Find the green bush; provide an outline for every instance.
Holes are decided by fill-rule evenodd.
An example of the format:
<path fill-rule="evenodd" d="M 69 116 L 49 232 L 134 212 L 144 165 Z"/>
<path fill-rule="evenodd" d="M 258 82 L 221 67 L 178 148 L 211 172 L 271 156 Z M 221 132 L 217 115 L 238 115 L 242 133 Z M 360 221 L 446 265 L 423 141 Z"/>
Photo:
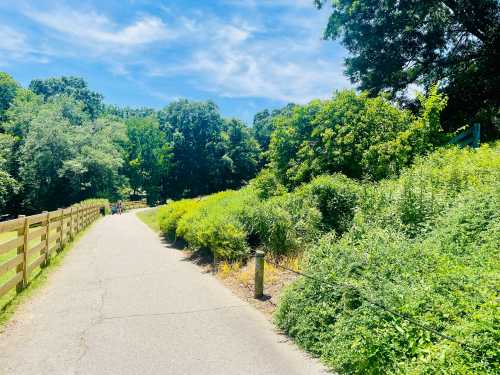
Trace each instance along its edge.
<path fill-rule="evenodd" d="M 287 191 L 285 187 L 280 183 L 279 179 L 274 172 L 270 169 L 264 169 L 251 181 L 251 185 L 256 192 L 259 198 L 263 200 L 267 199 L 271 197 L 285 194 Z"/>
<path fill-rule="evenodd" d="M 166 237 L 168 239 L 175 242 L 176 236 L 176 232 L 178 223 L 181 218 L 185 213 L 193 211 L 199 205 L 200 199 L 184 199 L 179 201 L 169 201 L 166 205 L 162 206 L 158 209 L 157 215 L 157 219 L 159 224 L 160 230 Z"/>
<path fill-rule="evenodd" d="M 252 207 L 248 207 L 247 225 L 251 234 L 259 239 L 266 249 L 276 256 L 286 255 L 290 255 L 302 249 L 310 241 L 314 240 L 319 233 L 321 218 L 321 214 L 315 206 L 313 201 L 309 197 L 305 197 L 294 193 L 288 193 L 262 202 Z"/>
<path fill-rule="evenodd" d="M 325 175 L 314 178 L 311 182 L 299 188 L 295 193 L 303 197 L 304 200 L 310 199 L 316 208 L 321 212 L 322 230 L 335 230 L 338 234 L 342 233 L 350 228 L 358 201 L 359 191 L 359 186 L 357 183 L 343 175 L 336 174 L 334 175 Z"/>
<path fill-rule="evenodd" d="M 359 214 L 356 218 L 358 222 L 366 222 L 383 227 L 390 227 L 397 231 L 401 231 L 413 237 L 432 229 L 435 219 L 445 210 L 454 204 L 454 200 L 467 190 L 478 186 L 493 185 L 500 180 L 500 148 L 498 144 L 493 146 L 483 145 L 479 150 L 467 149 L 461 149 L 454 147 L 442 148 L 425 158 L 418 158 L 413 167 L 404 171 L 398 180 L 385 180 L 378 184 L 365 184 L 361 191 L 362 195 L 359 201 Z"/>
<path fill-rule="evenodd" d="M 446 103 L 446 99 L 433 88 L 427 98 L 421 98 L 422 111 L 419 116 L 398 107 L 382 96 L 371 98 L 365 93 L 358 94 L 351 90 L 346 90 L 335 93 L 332 99 L 323 101 L 315 100 L 306 105 L 294 107 L 290 114 L 277 117 L 274 122 L 275 130 L 272 135 L 269 152 L 270 167 L 287 188 L 294 188 L 316 176 L 327 173 L 342 173 L 352 178 L 360 179 L 366 177 L 375 180 L 397 175 L 405 167 L 410 166 L 416 156 L 432 152 L 436 146 L 441 146 L 445 140 L 439 120 L 440 114 Z"/>
<path fill-rule="evenodd" d="M 187 212 L 181 218 L 178 223 L 176 234 L 185 239 L 190 246 L 196 249 L 204 248 L 208 249 L 219 258 L 232 259 L 236 259 L 240 258 L 249 252 L 249 247 L 247 243 L 248 233 L 245 223 L 245 213 L 249 207 L 255 206 L 257 199 L 254 190 L 247 188 L 237 191 L 233 191 L 229 190 L 211 195 L 203 199 L 195 209 Z"/>
<path fill-rule="evenodd" d="M 360 196 L 361 204 L 355 215 L 353 227 L 339 239 L 333 234 L 328 234 L 306 254 L 305 271 L 322 281 L 300 278 L 282 295 L 275 318 L 278 326 L 295 339 L 300 346 L 321 357 L 324 362 L 340 373 L 353 374 L 472 374 L 494 374 L 500 366 L 500 336 L 498 287 L 500 280 L 500 190 L 498 186 L 500 167 L 499 146 L 484 146 L 479 150 L 446 149 L 420 160 L 397 180 L 370 186 Z M 400 318 L 383 311 L 367 301 L 374 301 L 429 326 L 466 344 L 470 349 L 435 335 Z"/>

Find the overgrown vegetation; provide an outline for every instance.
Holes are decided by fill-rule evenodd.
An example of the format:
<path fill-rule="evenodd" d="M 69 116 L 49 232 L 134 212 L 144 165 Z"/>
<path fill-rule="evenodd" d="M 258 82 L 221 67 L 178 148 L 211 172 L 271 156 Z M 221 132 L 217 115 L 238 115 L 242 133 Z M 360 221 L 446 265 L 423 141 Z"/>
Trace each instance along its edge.
<path fill-rule="evenodd" d="M 500 143 L 486 144 L 474 151 L 446 145 L 453 132 L 480 121 L 483 141 L 498 140 L 499 86 L 498 58 L 500 7 L 498 1 L 334 1 L 324 38 L 340 38 L 351 54 L 346 60 L 347 74 L 364 92 L 346 90 L 334 93 L 332 98 L 255 114 L 252 130 L 236 119 L 223 119 L 214 103 L 179 100 L 160 110 L 121 108 L 104 105 L 100 94 L 90 91 L 82 79 L 69 77 L 35 80 L 24 90 L 8 75 L 0 72 L 0 211 L 11 213 L 56 208 L 91 197 L 111 199 L 146 195 L 149 203 L 168 202 L 155 213 L 160 231 L 170 240 L 184 239 L 190 248 L 207 250 L 221 260 L 221 277 L 237 272 L 254 249 L 265 249 L 269 260 L 290 257 L 303 259 L 300 268 L 313 278 L 299 277 L 282 295 L 275 318 L 276 324 L 308 351 L 320 357 L 328 366 L 342 374 L 495 374 L 500 366 L 499 296 L 500 276 Z M 238 280 L 248 286 L 251 274 L 247 266 Z M 426 94 L 408 97 L 413 84 Z M 141 217 L 151 225 L 153 210 Z M 318 9 L 328 1 L 314 0 Z"/>
<path fill-rule="evenodd" d="M 279 182 L 267 170 L 241 191 L 227 191 L 196 200 L 173 201 L 163 208 L 159 219 L 171 233 L 182 236 L 192 248 L 207 248 L 219 257 L 231 260 L 245 259 L 253 247 L 263 247 L 272 257 L 303 255 L 302 271 L 317 279 L 300 278 L 288 288 L 281 298 L 275 318 L 277 325 L 294 338 L 300 346 L 317 355 L 333 369 L 345 374 L 384 373 L 495 373 L 499 356 L 498 303 L 500 231 L 500 144 L 495 144 L 478 150 L 443 148 L 426 157 L 419 157 L 413 166 L 403 171 L 399 177 L 378 182 L 357 182 L 342 175 L 322 175 L 290 192 L 275 189 Z M 370 300 L 457 339 L 461 344 L 447 340 L 373 305 Z M 282 191 L 277 196 L 270 191 Z"/>
<path fill-rule="evenodd" d="M 303 347 L 319 356 L 328 364 L 342 373 L 446 373 L 450 374 L 497 373 L 500 355 L 498 344 L 500 331 L 497 317 L 500 258 L 500 190 L 498 186 L 500 175 L 500 146 L 484 146 L 478 151 L 448 149 L 434 153 L 431 157 L 421 160 L 398 179 L 366 187 L 350 230 L 340 238 L 327 234 L 308 251 L 304 271 L 322 281 L 302 279 L 290 287 L 283 296 L 275 321 Z M 405 320 L 390 314 L 368 302 L 374 301 L 459 340 L 463 345 L 441 338 Z"/>

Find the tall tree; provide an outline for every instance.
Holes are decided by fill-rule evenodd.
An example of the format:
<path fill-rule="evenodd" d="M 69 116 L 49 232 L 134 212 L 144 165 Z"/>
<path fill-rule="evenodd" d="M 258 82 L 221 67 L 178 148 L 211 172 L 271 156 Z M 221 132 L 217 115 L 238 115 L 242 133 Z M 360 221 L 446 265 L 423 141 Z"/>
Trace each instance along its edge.
<path fill-rule="evenodd" d="M 162 183 L 162 176 L 165 170 L 164 163 L 168 154 L 168 148 L 166 144 L 165 135 L 160 129 L 158 121 L 152 116 L 143 118 L 139 117 L 133 117 L 126 121 L 128 138 L 127 149 L 127 164 L 125 168 L 125 172 L 129 179 L 134 195 L 142 192 L 147 194 L 147 198 L 150 204 L 156 204 L 160 198 Z"/>
<path fill-rule="evenodd" d="M 1 123 L 5 120 L 5 112 L 10 106 L 17 93 L 17 90 L 20 88 L 16 81 L 9 75 L 3 72 L 0 72 L 0 132 L 2 129 Z"/>
<path fill-rule="evenodd" d="M 258 143 L 244 123 L 235 119 L 225 121 L 222 132 L 222 144 L 224 152 L 222 158 L 223 172 L 218 176 L 221 181 L 221 189 L 234 188 L 238 188 L 255 176 L 259 168 L 260 152 L 260 148 Z"/>
<path fill-rule="evenodd" d="M 289 103 L 283 108 L 270 111 L 266 109 L 255 114 L 252 127 L 254 136 L 261 148 L 264 152 L 268 150 L 272 133 L 275 129 L 275 120 L 277 116 L 284 115 L 290 115 L 296 105 L 292 103 Z"/>
<path fill-rule="evenodd" d="M 0 215 L 12 201 L 19 188 L 18 182 L 12 177 L 11 172 L 13 165 L 14 153 L 12 152 L 15 139 L 11 135 L 0 133 Z"/>
<path fill-rule="evenodd" d="M 162 127 L 167 136 L 171 154 L 167 168 L 166 184 L 168 190 L 166 194 L 171 197 L 188 196 L 195 196 L 214 191 L 214 181 L 213 176 L 221 156 L 217 147 L 220 141 L 223 120 L 219 113 L 216 105 L 211 102 L 192 102 L 185 100 L 180 100 L 172 103 L 163 110 L 165 126 Z"/>
<path fill-rule="evenodd" d="M 89 114 L 92 119 L 96 119 L 97 117 L 102 111 L 104 107 L 102 101 L 104 96 L 90 90 L 86 82 L 82 78 L 69 76 L 68 78 L 64 76 L 59 78 L 39 79 L 32 80 L 28 88 L 35 93 L 41 96 L 46 100 L 51 97 L 55 96 L 64 95 L 69 96 L 84 103 L 84 111 Z"/>
<path fill-rule="evenodd" d="M 324 34 L 326 38 L 340 38 L 352 55 L 346 59 L 347 73 L 353 82 L 358 83 L 360 88 L 374 95 L 386 90 L 394 97 L 404 97 L 404 93 L 413 83 L 428 89 L 436 82 L 449 99 L 448 105 L 443 114 L 445 128 L 453 129 L 475 121 L 481 121 L 485 126 L 486 136 L 495 137 L 499 136 L 500 75 L 500 2 L 496 0 L 386 0 L 344 0 L 331 2 L 333 10 Z M 326 4 L 328 0 L 314 0 L 319 9 Z"/>

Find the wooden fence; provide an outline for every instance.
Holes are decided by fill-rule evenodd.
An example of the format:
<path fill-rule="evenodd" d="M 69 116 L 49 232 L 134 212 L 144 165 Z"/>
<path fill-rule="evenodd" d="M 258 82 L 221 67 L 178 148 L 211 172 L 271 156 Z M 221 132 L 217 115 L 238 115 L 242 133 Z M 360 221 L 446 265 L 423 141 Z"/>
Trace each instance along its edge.
<path fill-rule="evenodd" d="M 37 268 L 49 263 L 52 252 L 61 250 L 65 244 L 79 232 L 97 219 L 103 206 L 98 204 L 90 204 L 88 205 L 77 205 L 64 209 L 28 216 L 20 215 L 18 219 L 0 222 L 0 298 L 14 288 L 19 292 L 28 285 L 29 278 Z"/>
<path fill-rule="evenodd" d="M 145 208 L 149 206 L 147 204 L 146 202 L 141 200 L 142 201 L 127 201 L 123 202 L 123 206 L 125 211 L 133 209 L 141 208 Z"/>

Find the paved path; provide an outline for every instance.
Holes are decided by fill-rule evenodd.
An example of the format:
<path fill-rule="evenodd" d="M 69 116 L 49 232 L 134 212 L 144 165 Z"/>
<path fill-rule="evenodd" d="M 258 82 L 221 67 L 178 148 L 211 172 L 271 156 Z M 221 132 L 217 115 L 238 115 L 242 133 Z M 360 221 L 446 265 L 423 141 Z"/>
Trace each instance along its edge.
<path fill-rule="evenodd" d="M 179 252 L 165 247 L 153 233 L 132 213 L 119 216 L 109 216 L 96 223 L 67 256 L 62 265 L 50 275 L 48 282 L 27 302 L 20 307 L 0 336 L 0 375 L 49 374 L 125 375 L 129 374 L 216 375 L 227 374 L 312 375 L 324 373 L 317 362 L 307 357 L 274 331 L 273 327 L 259 312 L 235 296 L 210 275 L 201 273 L 198 267 L 183 260 Z"/>

